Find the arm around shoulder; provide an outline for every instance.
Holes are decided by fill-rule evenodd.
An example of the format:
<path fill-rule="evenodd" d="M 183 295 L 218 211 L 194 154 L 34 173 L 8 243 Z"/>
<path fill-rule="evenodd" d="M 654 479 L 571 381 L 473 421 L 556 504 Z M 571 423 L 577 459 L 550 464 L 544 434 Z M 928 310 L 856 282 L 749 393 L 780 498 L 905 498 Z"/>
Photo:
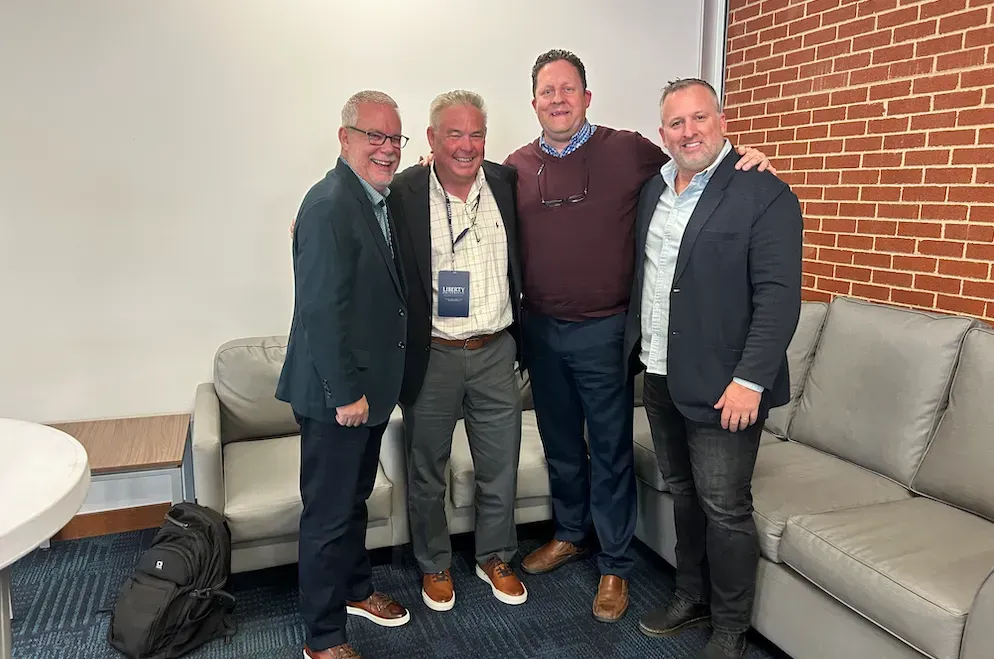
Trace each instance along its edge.
<path fill-rule="evenodd" d="M 298 221 L 295 236 L 295 295 L 305 342 L 323 385 L 327 407 L 335 408 L 355 402 L 364 395 L 352 354 L 348 321 L 355 282 L 358 249 L 346 223 L 335 215 L 346 211 L 332 199 L 319 201 L 305 209 Z"/>
<path fill-rule="evenodd" d="M 803 221 L 799 202 L 796 196 L 786 185 L 782 185 L 775 197 L 753 224 L 749 248 L 749 268 L 753 294 L 753 315 L 743 354 L 734 376 L 770 389 L 782 364 L 783 356 L 794 334 L 800 313 L 803 246 Z"/>

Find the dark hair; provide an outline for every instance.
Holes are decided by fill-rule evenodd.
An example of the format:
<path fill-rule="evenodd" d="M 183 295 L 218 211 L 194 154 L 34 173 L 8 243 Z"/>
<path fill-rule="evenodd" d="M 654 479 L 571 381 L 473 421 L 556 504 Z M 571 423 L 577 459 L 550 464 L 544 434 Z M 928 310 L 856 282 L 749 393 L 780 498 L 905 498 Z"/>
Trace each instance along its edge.
<path fill-rule="evenodd" d="M 663 91 L 659 104 L 661 108 L 667 97 L 676 92 L 694 86 L 700 86 L 705 88 L 710 92 L 719 113 L 722 111 L 722 104 L 713 86 L 704 80 L 697 78 L 685 78 L 669 82 Z"/>
<path fill-rule="evenodd" d="M 587 87 L 586 73 L 584 65 L 578 57 L 570 51 L 559 49 L 553 49 L 541 54 L 536 60 L 532 70 L 532 91 L 534 96 L 537 89 L 537 79 L 539 72 L 543 67 L 556 61 L 565 60 L 574 66 L 578 70 L 584 92 Z"/>

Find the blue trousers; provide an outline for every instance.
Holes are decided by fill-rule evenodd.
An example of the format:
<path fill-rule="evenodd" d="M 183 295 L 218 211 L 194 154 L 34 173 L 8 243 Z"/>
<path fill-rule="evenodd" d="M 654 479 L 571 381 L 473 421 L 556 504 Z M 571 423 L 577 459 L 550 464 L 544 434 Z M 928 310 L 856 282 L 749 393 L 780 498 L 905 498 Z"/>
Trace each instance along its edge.
<path fill-rule="evenodd" d="M 637 507 L 633 449 L 634 383 L 626 377 L 623 344 L 626 317 L 624 313 L 602 318 L 579 321 L 565 321 L 529 312 L 523 318 L 523 346 L 526 351 L 537 420 L 548 463 L 556 539 L 582 544 L 593 528 L 600 546 L 597 561 L 600 572 L 626 578 L 633 564 L 629 549 L 636 523 Z"/>

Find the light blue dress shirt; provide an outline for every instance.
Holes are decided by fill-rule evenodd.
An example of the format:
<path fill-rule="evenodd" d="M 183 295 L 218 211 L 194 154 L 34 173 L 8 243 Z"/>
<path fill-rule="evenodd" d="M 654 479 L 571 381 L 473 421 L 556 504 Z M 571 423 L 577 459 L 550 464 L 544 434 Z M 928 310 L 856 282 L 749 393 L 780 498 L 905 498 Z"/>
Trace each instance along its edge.
<path fill-rule="evenodd" d="M 375 215 L 390 251 L 393 257 L 393 247 L 389 229 L 388 214 L 386 199 L 390 192 L 388 187 L 383 194 L 377 190 L 359 175 L 347 160 L 340 158 L 355 174 L 365 191 L 373 207 Z"/>
<path fill-rule="evenodd" d="M 667 375 L 667 354 L 671 291 L 679 252 L 686 227 L 714 171 L 733 148 L 728 139 L 712 165 L 694 176 L 689 185 L 677 196 L 675 189 L 677 170 L 675 161 L 670 160 L 659 170 L 666 185 L 650 221 L 646 240 L 641 310 L 641 346 L 640 359 L 649 373 L 663 376 Z M 733 377 L 735 382 L 761 393 L 764 387 Z"/>

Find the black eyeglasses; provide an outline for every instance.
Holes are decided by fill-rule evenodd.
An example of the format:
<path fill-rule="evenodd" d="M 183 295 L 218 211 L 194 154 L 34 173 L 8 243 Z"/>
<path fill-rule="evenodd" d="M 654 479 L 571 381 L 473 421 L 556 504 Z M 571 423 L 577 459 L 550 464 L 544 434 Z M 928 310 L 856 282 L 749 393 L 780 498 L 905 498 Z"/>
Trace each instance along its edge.
<path fill-rule="evenodd" d="M 545 200 L 542 188 L 542 174 L 545 168 L 545 163 L 542 163 L 537 173 L 541 203 L 547 207 L 557 207 L 561 206 L 565 203 L 577 203 L 581 202 L 586 198 L 589 184 L 589 170 L 586 165 L 586 161 L 584 161 L 585 175 L 585 182 L 583 192 L 578 194 L 571 195 L 563 199 Z"/>
<path fill-rule="evenodd" d="M 365 134 L 370 144 L 376 146 L 383 145 L 388 138 L 393 145 L 399 148 L 403 148 L 410 138 L 402 135 L 387 135 L 378 131 L 368 131 L 352 126 L 347 126 L 347 128 Z"/>

